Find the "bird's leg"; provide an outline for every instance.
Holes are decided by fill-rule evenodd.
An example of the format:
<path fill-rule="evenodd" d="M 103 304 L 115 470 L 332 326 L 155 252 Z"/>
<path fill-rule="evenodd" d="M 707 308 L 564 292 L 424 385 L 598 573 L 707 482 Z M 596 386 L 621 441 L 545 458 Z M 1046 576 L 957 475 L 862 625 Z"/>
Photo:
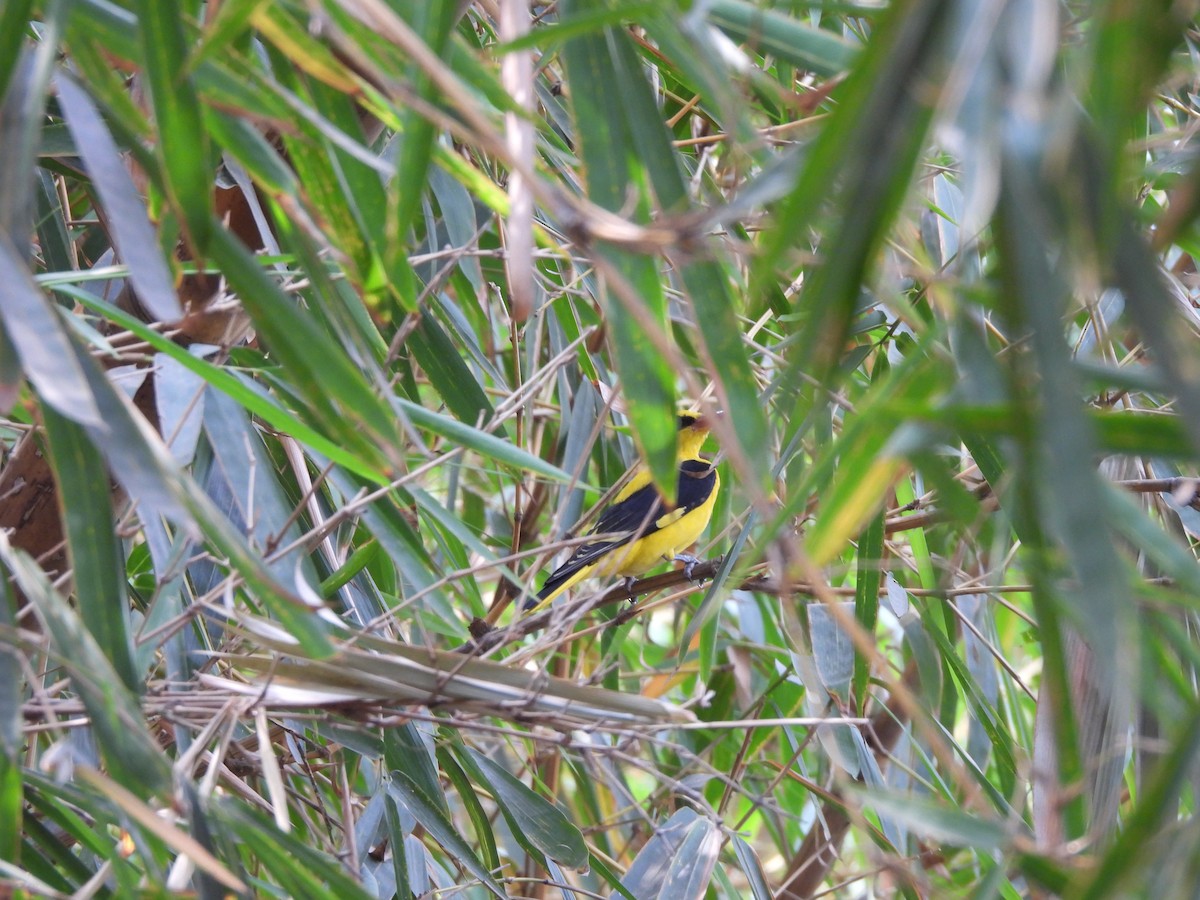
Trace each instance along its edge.
<path fill-rule="evenodd" d="M 637 600 L 636 596 L 632 592 L 633 585 L 639 580 L 636 576 L 626 576 L 623 580 L 622 584 L 623 590 L 629 594 L 628 600 L 632 604 L 636 604 Z"/>
<path fill-rule="evenodd" d="M 693 577 L 694 569 L 702 560 L 694 555 L 686 553 L 680 553 L 674 556 L 674 560 L 685 563 L 684 572 L 689 581 L 696 581 Z"/>

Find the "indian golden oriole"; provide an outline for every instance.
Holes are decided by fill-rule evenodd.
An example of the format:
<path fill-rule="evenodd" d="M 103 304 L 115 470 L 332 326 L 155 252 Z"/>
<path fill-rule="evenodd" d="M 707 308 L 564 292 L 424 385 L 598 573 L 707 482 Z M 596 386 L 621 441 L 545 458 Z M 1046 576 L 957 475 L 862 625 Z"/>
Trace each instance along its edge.
<path fill-rule="evenodd" d="M 679 465 L 675 501 L 668 502 L 652 482 L 648 469 L 640 464 L 628 483 L 605 509 L 591 533 L 603 537 L 582 545 L 548 577 L 536 597 L 530 599 L 526 609 L 537 611 L 548 605 L 560 594 L 587 577 L 619 575 L 630 577 L 640 575 L 664 561 L 678 560 L 687 563 L 687 572 L 699 560 L 682 553 L 697 539 L 709 522 L 720 485 L 718 473 L 713 465 L 698 455 L 709 433 L 709 422 L 700 412 L 686 411 L 678 416 L 677 458 Z"/>

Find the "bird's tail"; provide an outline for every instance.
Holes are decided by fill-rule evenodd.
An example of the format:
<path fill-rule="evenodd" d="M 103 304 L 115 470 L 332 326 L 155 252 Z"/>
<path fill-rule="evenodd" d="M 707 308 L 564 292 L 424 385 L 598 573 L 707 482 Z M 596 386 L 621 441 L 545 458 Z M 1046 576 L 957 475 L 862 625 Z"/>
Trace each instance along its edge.
<path fill-rule="evenodd" d="M 526 611 L 539 610 L 547 606 L 562 593 L 589 575 L 594 566 L 587 566 L 574 571 L 562 573 L 557 572 L 549 576 L 537 594 L 528 598 L 524 607 Z"/>

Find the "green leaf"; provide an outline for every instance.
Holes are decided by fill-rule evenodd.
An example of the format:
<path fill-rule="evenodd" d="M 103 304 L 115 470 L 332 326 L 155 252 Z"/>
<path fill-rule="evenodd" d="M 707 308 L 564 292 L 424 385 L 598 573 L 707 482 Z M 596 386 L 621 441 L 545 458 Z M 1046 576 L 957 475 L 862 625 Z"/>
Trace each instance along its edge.
<path fill-rule="evenodd" d="M 206 250 L 213 227 L 212 184 L 212 160 L 209 153 L 208 133 L 204 127 L 199 102 L 190 72 L 189 55 L 191 43 L 185 29 L 181 6 L 154 0 L 140 0 L 137 4 L 143 69 L 152 100 L 167 190 L 184 222 L 194 250 L 201 254 Z"/>
<path fill-rule="evenodd" d="M 409 868 L 405 845 L 407 840 L 401 821 L 400 809 L 394 798 L 389 795 L 384 795 L 388 835 L 392 850 L 392 863 L 397 886 L 397 894 L 400 898 L 405 896 L 404 891 L 409 890 L 410 883 Z"/>
<path fill-rule="evenodd" d="M 506 899 L 506 894 L 478 858 L 470 846 L 457 831 L 452 823 L 438 806 L 403 769 L 394 769 L 390 774 L 390 791 L 392 796 L 408 810 L 439 844 L 453 854 L 456 861 L 497 897 Z"/>
<path fill-rule="evenodd" d="M 15 72 L 0 71 L 6 83 L 13 74 L 8 90 L 0 90 L 0 139 L 9 150 L 0 161 L 0 225 L 11 235 L 23 234 L 27 229 L 31 213 L 31 173 L 39 146 L 48 84 L 58 32 L 57 17 L 52 14 L 48 19 L 43 40 L 37 47 L 14 53 L 13 58 L 0 66 L 16 66 Z"/>
<path fill-rule="evenodd" d="M 170 791 L 171 767 L 147 728 L 137 696 L 128 690 L 101 647 L 66 600 L 49 581 L 44 572 L 23 552 L 13 547 L 4 533 L 0 531 L 0 559 L 25 596 L 33 605 L 53 643 L 56 663 L 70 675 L 73 687 L 87 711 L 91 726 L 110 773 L 123 786 L 142 798 Z"/>
<path fill-rule="evenodd" d="M 111 499 L 112 486 L 102 457 L 88 438 L 84 429 L 44 405 L 41 413 L 46 430 L 46 446 L 53 469 L 72 570 L 73 583 L 82 621 L 128 690 L 138 693 L 143 689 L 134 661 L 123 557 L 115 531 L 116 525 Z"/>
<path fill-rule="evenodd" d="M 576 869 L 586 869 L 589 853 L 582 834 L 560 808 L 526 786 L 498 763 L 487 756 L 473 751 L 470 756 L 483 772 L 511 827 L 522 844 L 531 846 L 551 859 Z"/>
<path fill-rule="evenodd" d="M 742 0 L 716 0 L 706 9 L 709 20 L 732 38 L 747 45 L 758 53 L 777 57 L 821 76 L 831 76 L 848 69 L 856 54 L 856 48 L 830 31 L 806 24 L 784 13 Z"/>
<path fill-rule="evenodd" d="M 337 442 L 326 437 L 234 372 L 212 364 L 190 352 L 133 317 L 89 293 L 78 291 L 64 291 L 76 300 L 132 332 L 156 349 L 200 376 L 209 384 L 226 394 L 246 409 L 280 432 L 291 435 L 349 471 L 368 478 L 378 484 L 388 483 L 389 479 L 370 462 L 347 450 Z"/>
<path fill-rule="evenodd" d="M 387 730 L 384 735 L 384 760 L 390 768 L 403 768 L 422 795 L 435 804 L 444 815 L 449 815 L 449 810 L 431 750 L 427 748 L 421 729 L 414 722 L 407 722 L 396 728 Z"/>
<path fill-rule="evenodd" d="M 559 482 L 568 483 L 573 481 L 572 477 L 560 468 L 551 465 L 506 441 L 481 430 L 433 412 L 401 398 L 394 398 L 392 402 L 400 412 L 414 424 L 451 440 L 465 448 L 518 470 L 527 470 Z"/>
<path fill-rule="evenodd" d="M 748 464 L 738 469 L 744 477 L 756 474 L 761 485 L 767 485 L 770 463 L 766 451 L 769 446 L 760 388 L 753 374 L 737 316 L 738 310 L 724 273 L 717 264 L 710 262 L 693 262 L 683 267 L 683 279 L 694 306 L 696 320 L 704 340 L 718 396 L 732 427 L 721 435 L 726 452 L 734 459 L 734 448 L 726 445 L 731 438 L 737 442 L 737 456 Z"/>
<path fill-rule="evenodd" d="M 864 55 L 839 92 L 840 103 L 810 148 L 793 190 L 780 204 L 752 272 L 751 291 L 758 298 L 775 279 L 785 251 L 798 242 L 806 242 L 823 204 L 832 200 L 832 211 L 822 239 L 822 263 L 807 273 L 799 305 L 805 316 L 792 357 L 791 379 L 798 384 L 801 372 L 823 384 L 829 378 L 847 341 L 862 286 L 883 237 L 906 193 L 932 120 L 934 97 L 920 86 L 938 83 L 948 16 L 946 0 L 917 0 L 893 5 L 872 33 L 872 52 Z"/>
<path fill-rule="evenodd" d="M 278 830 L 270 820 L 249 808 L 222 802 L 212 810 L 214 820 L 228 829 L 228 836 L 234 849 L 244 848 L 274 881 L 284 888 L 288 896 L 312 898 L 316 900 L 365 900 L 372 896 L 353 878 L 348 875 L 340 861 L 307 845 L 301 832 L 288 834 Z"/>
<path fill-rule="evenodd" d="M 474 786 L 468 778 L 466 772 L 459 764 L 457 756 L 452 755 L 445 746 L 438 749 L 437 757 L 441 770 L 453 784 L 473 826 L 483 862 L 488 871 L 499 872 L 501 864 L 493 831 L 493 821 L 484 809 Z"/>
<path fill-rule="evenodd" d="M 1104 505 L 1109 511 L 1109 518 L 1115 530 L 1144 552 L 1163 572 L 1176 581 L 1181 588 L 1200 596 L 1200 567 L 1193 552 L 1173 538 L 1147 516 L 1126 492 L 1109 483 L 1102 483 Z"/>
<path fill-rule="evenodd" d="M 1163 755 L 1156 770 L 1140 792 L 1135 807 L 1124 823 L 1121 834 L 1101 860 L 1092 878 L 1082 885 L 1076 885 L 1079 897 L 1085 900 L 1110 896 L 1128 881 L 1148 844 L 1157 839 L 1160 823 L 1173 814 L 1169 813 L 1181 791 L 1185 790 L 1200 747 L 1200 712 L 1194 710 L 1180 727 L 1169 752 Z"/>
<path fill-rule="evenodd" d="M 85 374 L 77 360 L 71 341 L 55 309 L 37 286 L 15 247 L 7 237 L 0 236 L 0 282 L 7 286 L 0 296 L 0 314 L 7 336 L 20 360 L 23 372 L 37 390 L 42 399 L 64 415 L 81 424 L 99 427 L 103 420 Z"/>
<path fill-rule="evenodd" d="M 395 199 L 394 226 L 397 233 L 404 233 L 410 228 L 420 207 L 420 199 L 425 188 L 436 137 L 436 129 L 430 120 L 411 107 L 402 111 L 403 123 L 399 130 L 401 143 L 396 162 L 396 176 L 388 188 Z M 447 0 L 436 0 L 426 3 L 417 4 L 397 10 L 410 18 L 409 24 L 431 50 L 440 55 L 445 53 L 455 19 L 459 13 L 456 4 Z M 418 96 L 425 101 L 436 102 L 437 94 L 429 77 L 414 64 L 410 63 L 408 75 Z M 410 303 L 416 298 L 406 298 L 401 294 L 400 301 Z"/>
<path fill-rule="evenodd" d="M 249 252 L 222 228 L 214 231 L 211 252 L 252 317 L 261 338 L 288 373 L 320 422 L 333 432 L 341 432 L 346 421 L 356 426 L 345 432 L 349 445 L 382 467 L 391 467 L 395 449 L 403 444 L 391 412 L 378 394 L 368 384 L 362 372 L 316 323 L 308 312 L 284 295 L 275 281 L 265 273 Z M 319 356 L 313 352 L 317 348 L 323 349 Z"/>
<path fill-rule="evenodd" d="M 0 11 L 0 99 L 7 94 L 13 74 L 21 59 L 20 49 L 26 36 L 30 12 L 33 6 L 32 0 L 11 0 Z"/>
<path fill-rule="evenodd" d="M 664 349 L 671 342 L 666 330 L 666 302 L 656 268 L 650 259 L 607 247 L 599 254 L 611 264 L 606 310 L 612 330 L 615 357 L 630 420 L 655 483 L 668 495 L 674 490 L 676 476 L 674 410 L 675 400 L 674 377 Z M 627 57 L 626 35 L 610 27 L 598 35 L 582 35 L 567 41 L 562 51 L 568 75 L 576 88 L 571 94 L 587 176 L 588 196 L 598 205 L 612 211 L 623 210 L 642 175 L 643 165 L 666 164 L 659 156 L 642 162 L 634 154 L 640 143 L 636 131 L 649 125 L 646 121 L 629 119 L 630 103 L 637 110 L 653 109 L 652 99 L 647 105 L 648 90 L 639 72 L 621 73 L 621 64 Z M 626 98 L 612 88 L 615 84 L 635 93 Z M 573 15 L 574 3 L 564 5 L 564 15 Z M 646 218 L 643 199 L 643 204 L 639 218 Z M 652 127 L 662 129 L 656 119 Z"/>
<path fill-rule="evenodd" d="M 419 323 L 410 336 L 406 345 L 432 385 L 456 417 L 468 425 L 486 423 L 494 417 L 494 409 L 472 371 L 459 355 L 459 351 L 446 332 L 428 310 L 418 312 Z"/>
<path fill-rule="evenodd" d="M 990 821 L 960 808 L 954 808 L 931 798 L 924 798 L 907 793 L 901 794 L 880 789 L 868 791 L 854 787 L 849 789 L 879 814 L 889 816 L 926 839 L 959 847 L 969 847 L 981 853 L 990 853 L 1003 849 L 1011 842 L 1011 835 L 1004 824 Z"/>
<path fill-rule="evenodd" d="M 23 379 L 23 375 L 20 360 L 4 327 L 3 318 L 0 316 L 0 414 L 8 414 L 16 403 Z"/>
<path fill-rule="evenodd" d="M 182 477 L 158 435 L 100 373 L 95 362 L 72 346 L 69 351 L 88 380 L 89 390 L 102 410 L 105 428 L 88 427 L 89 439 L 102 450 L 119 482 L 138 503 L 141 516 L 159 515 L 167 518 L 191 536 L 201 532 L 237 570 L 244 582 L 289 630 L 305 649 L 318 657 L 332 652 L 326 636 L 327 626 L 320 621 L 315 610 L 273 578 L 260 557 L 250 551 L 244 539 L 192 480 Z"/>
<path fill-rule="evenodd" d="M 74 141 L 105 211 L 105 219 L 120 259 L 129 266 L 131 279 L 139 301 L 156 319 L 172 323 L 183 315 L 175 292 L 173 276 L 159 248 L 159 243 L 144 204 L 138 194 L 121 153 L 87 93 L 69 76 L 60 72 L 55 80 L 58 98 Z"/>
<path fill-rule="evenodd" d="M 855 667 L 855 651 L 850 637 L 841 626 L 835 613 L 821 603 L 813 603 L 804 607 L 808 615 L 813 658 L 821 686 L 831 695 L 844 704 L 849 697 L 849 691 Z M 847 602 L 840 604 L 842 614 L 848 616 L 854 611 L 852 605 Z"/>
<path fill-rule="evenodd" d="M 626 889 L 636 897 L 655 897 L 664 900 L 689 900 L 704 894 L 722 842 L 716 825 L 687 807 L 678 810 L 664 823 L 656 828 L 653 834 L 639 852 L 622 881 Z"/>
<path fill-rule="evenodd" d="M 24 744 L 21 733 L 22 719 L 23 683 L 20 668 L 21 663 L 17 645 L 5 637 L 0 640 L 0 860 L 17 863 L 22 834 L 24 801 L 22 794 L 23 783 L 20 756 Z M 0 636 L 15 633 L 14 599 L 8 579 L 0 579 Z"/>
<path fill-rule="evenodd" d="M 884 541 L 884 517 L 882 509 L 868 524 L 859 537 L 856 560 L 854 616 L 867 634 L 874 635 L 878 615 L 879 592 L 882 581 L 882 573 Z M 860 710 L 866 709 L 866 692 L 870 671 L 870 662 L 860 653 L 856 653 L 853 672 L 853 696 L 856 707 Z"/>
<path fill-rule="evenodd" d="M 22 770 L 15 757 L 6 751 L 0 754 L 0 826 L 0 860 L 14 864 L 19 861 L 21 840 L 25 827 Z M 20 681 L 13 681 L 14 686 L 19 685 Z M 0 670 L 7 668 L 0 664 Z"/>
<path fill-rule="evenodd" d="M 755 852 L 746 841 L 737 835 L 733 835 L 730 841 L 739 863 L 741 869 L 750 889 L 750 896 L 755 900 L 771 900 L 774 896 L 761 863 Z"/>
<path fill-rule="evenodd" d="M 737 317 L 738 307 L 729 288 L 729 280 L 720 265 L 710 260 L 684 261 L 678 266 L 694 308 L 694 314 L 707 351 L 706 369 L 714 381 L 719 399 L 733 426 L 724 436 L 738 443 L 724 448 L 733 459 L 746 462 L 740 467 L 746 477 L 755 472 L 765 486 L 768 467 L 766 422 L 761 414 L 759 389 L 750 366 Z M 647 89 L 639 62 L 629 40 L 614 33 L 608 45 L 612 58 L 611 66 L 625 110 L 638 159 L 644 163 L 655 195 L 665 212 L 686 208 L 690 196 L 657 105 Z M 673 473 L 666 485 L 673 488 Z"/>

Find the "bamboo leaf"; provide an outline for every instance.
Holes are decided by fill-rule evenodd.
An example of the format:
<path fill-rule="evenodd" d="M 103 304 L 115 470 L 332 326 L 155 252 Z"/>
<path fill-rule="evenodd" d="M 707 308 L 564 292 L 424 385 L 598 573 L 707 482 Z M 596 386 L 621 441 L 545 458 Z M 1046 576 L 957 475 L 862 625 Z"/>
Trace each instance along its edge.
<path fill-rule="evenodd" d="M 166 187 L 184 221 L 194 249 L 202 255 L 207 246 L 212 225 L 212 161 L 209 154 L 208 133 L 203 126 L 199 103 L 189 70 L 189 41 L 184 29 L 183 18 L 174 7 L 151 0 L 140 0 L 137 9 L 143 68 L 153 104 Z"/>
<path fill-rule="evenodd" d="M 672 900 L 690 900 L 703 894 L 719 850 L 720 840 L 714 825 L 687 807 L 676 812 L 657 829 L 638 854 L 622 882 L 630 893 L 638 897 L 652 896 Z"/>
<path fill-rule="evenodd" d="M 659 279 L 651 260 L 611 248 L 601 252 L 613 264 L 613 273 L 622 283 L 610 287 L 606 310 L 613 332 L 614 352 L 630 419 L 654 480 L 664 492 L 673 491 L 675 479 L 674 379 L 661 345 L 669 340 L 665 330 L 666 304 Z M 572 96 L 582 153 L 587 169 L 589 197 L 601 206 L 614 212 L 623 208 L 640 175 L 641 164 L 631 155 L 639 143 L 634 130 L 647 123 L 629 120 L 623 100 L 609 86 L 619 84 L 644 96 L 645 82 L 634 73 L 620 74 L 624 35 L 608 28 L 602 34 L 579 36 L 568 41 L 562 50 L 570 78 L 579 88 Z M 573 15 L 573 4 L 563 10 Z"/>
<path fill-rule="evenodd" d="M 832 76 L 846 70 L 855 56 L 855 48 L 829 31 L 806 24 L 786 14 L 741 0 L 717 0 L 709 6 L 708 15 L 711 22 L 737 41 L 751 46 L 758 52 L 777 56 L 821 76 Z"/>
<path fill-rule="evenodd" d="M 138 195 L 116 143 L 87 93 L 69 76 L 60 72 L 55 79 L 55 87 L 76 147 L 83 158 L 88 174 L 104 208 L 115 248 L 130 270 L 130 278 L 137 292 L 139 300 L 158 320 L 173 323 L 183 315 L 175 290 L 173 277 L 162 255 L 144 204 Z"/>
<path fill-rule="evenodd" d="M 110 480 L 102 458 L 81 427 L 44 405 L 42 415 L 46 431 L 46 445 L 54 472 L 63 516 L 76 596 L 82 621 L 127 689 L 138 694 L 143 686 L 134 663 L 127 595 L 121 549 L 115 533 L 116 524 L 112 507 Z"/>
<path fill-rule="evenodd" d="M 8 579 L 2 579 L 0 583 L 0 859 L 14 862 L 18 859 L 23 830 L 23 781 L 20 763 L 23 692 L 18 647 L 8 636 L 15 631 L 14 600 Z"/>
<path fill-rule="evenodd" d="M 483 771 L 495 794 L 502 802 L 501 808 L 523 844 L 527 843 L 551 859 L 573 868 L 582 869 L 587 865 L 588 851 L 581 833 L 559 808 L 526 786 L 489 757 L 472 752 L 472 759 Z"/>
<path fill-rule="evenodd" d="M 407 809 L 440 844 L 453 852 L 458 862 L 495 896 L 502 898 L 507 897 L 500 886 L 479 860 L 469 845 L 460 835 L 449 820 L 420 789 L 415 781 L 402 768 L 391 771 L 390 782 L 392 796 Z"/>
<path fill-rule="evenodd" d="M 159 752 L 158 745 L 146 727 L 137 697 L 125 687 L 121 677 L 77 614 L 53 586 L 39 567 L 26 555 L 12 546 L 7 537 L 0 531 L 0 559 L 23 593 L 33 604 L 54 645 L 57 663 L 71 676 L 73 686 L 88 713 L 90 723 L 109 770 L 120 784 L 141 797 L 164 793 L 170 789 L 170 766 Z"/>
<path fill-rule="evenodd" d="M 0 299 L 0 317 L 3 321 L 7 336 L 20 360 L 24 373 L 44 400 L 64 415 L 81 424 L 99 427 L 103 420 L 83 369 L 77 361 L 70 339 L 55 310 L 37 286 L 13 244 L 6 238 L 0 236 L 0 279 L 7 287 Z"/>
<path fill-rule="evenodd" d="M 882 791 L 871 791 L 868 802 L 881 814 L 886 814 L 927 838 L 961 846 L 971 847 L 987 852 L 1003 847 L 1011 838 L 1003 825 L 983 819 L 964 810 L 952 808 L 935 800 L 892 794 Z"/>

